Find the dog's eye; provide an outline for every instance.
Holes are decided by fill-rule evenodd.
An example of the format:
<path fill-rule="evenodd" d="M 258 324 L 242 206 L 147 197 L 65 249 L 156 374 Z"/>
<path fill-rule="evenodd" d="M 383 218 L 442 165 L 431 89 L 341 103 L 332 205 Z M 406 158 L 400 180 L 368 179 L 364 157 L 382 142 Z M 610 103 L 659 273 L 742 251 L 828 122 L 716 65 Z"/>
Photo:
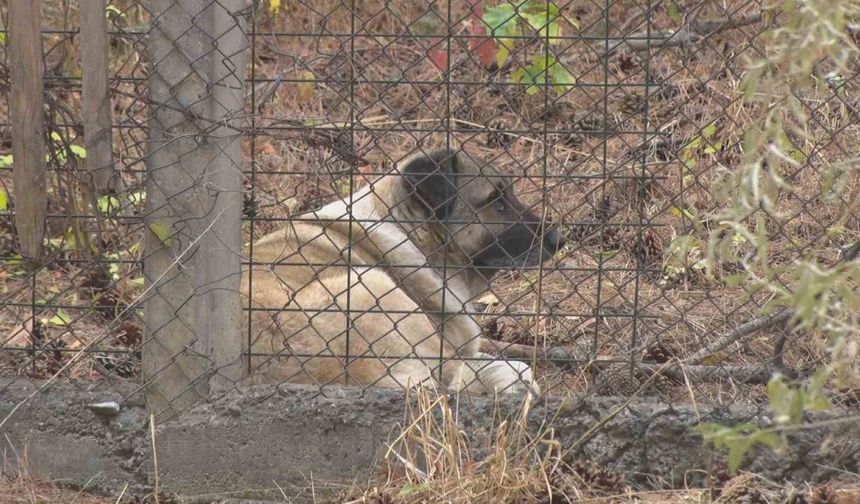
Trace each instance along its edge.
<path fill-rule="evenodd" d="M 497 190 L 493 192 L 487 200 L 486 203 L 487 206 L 494 205 L 494 208 L 499 211 L 503 211 L 505 207 L 504 196 L 502 192 Z"/>
<path fill-rule="evenodd" d="M 504 197 L 504 193 L 500 190 L 495 190 L 491 196 L 490 204 L 494 205 L 494 210 L 500 213 L 505 211 L 506 207 L 506 203 Z"/>

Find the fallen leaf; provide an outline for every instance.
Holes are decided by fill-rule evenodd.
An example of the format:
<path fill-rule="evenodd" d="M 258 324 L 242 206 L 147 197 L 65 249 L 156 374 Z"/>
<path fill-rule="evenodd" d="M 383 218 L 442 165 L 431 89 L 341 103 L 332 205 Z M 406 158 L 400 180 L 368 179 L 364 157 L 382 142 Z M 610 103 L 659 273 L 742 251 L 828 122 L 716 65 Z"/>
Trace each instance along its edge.
<path fill-rule="evenodd" d="M 441 43 L 440 39 L 437 36 L 430 39 L 431 44 L 431 48 L 428 53 L 428 56 L 431 62 L 441 71 L 447 71 L 449 66 L 449 62 L 447 49 L 447 45 Z"/>
<path fill-rule="evenodd" d="M 267 143 L 262 147 L 260 152 L 267 155 L 274 155 L 276 154 L 276 150 L 274 146 L 270 143 Z"/>
<path fill-rule="evenodd" d="M 299 76 L 301 81 L 298 85 L 297 98 L 304 103 L 312 98 L 315 87 L 315 77 L 314 73 L 308 70 L 304 70 Z"/>
<path fill-rule="evenodd" d="M 170 230 L 167 225 L 157 222 L 153 222 L 148 225 L 149 230 L 154 234 L 165 247 L 171 248 L 173 240 L 172 241 Z"/>
<path fill-rule="evenodd" d="M 484 304 L 488 306 L 495 305 L 499 303 L 499 299 L 497 297 L 492 291 L 489 291 L 484 294 L 475 300 L 475 302 Z"/>
<path fill-rule="evenodd" d="M 473 20 L 470 32 L 472 36 L 469 41 L 469 47 L 477 57 L 481 65 L 486 69 L 491 68 L 495 63 L 497 51 L 495 42 L 492 37 L 486 36 L 486 28 L 480 23 L 479 14 L 477 14 L 478 18 L 477 22 Z"/>

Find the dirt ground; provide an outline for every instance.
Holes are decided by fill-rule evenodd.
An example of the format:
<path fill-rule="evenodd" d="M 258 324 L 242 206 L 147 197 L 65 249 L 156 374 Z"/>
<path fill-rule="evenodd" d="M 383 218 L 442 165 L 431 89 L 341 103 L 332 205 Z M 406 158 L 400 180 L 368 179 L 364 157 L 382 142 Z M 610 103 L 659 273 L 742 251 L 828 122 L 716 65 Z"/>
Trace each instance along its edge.
<path fill-rule="evenodd" d="M 121 493 L 115 496 L 98 496 L 83 490 L 68 489 L 56 484 L 30 479 L 6 479 L 0 475 L 0 504 L 128 504 L 142 502 L 135 499 L 131 499 Z M 752 485 L 748 492 L 744 491 L 738 496 L 724 495 L 716 501 L 727 504 L 739 504 L 749 502 L 774 503 L 793 502 L 813 504 L 853 504 L 860 501 L 860 488 L 840 488 L 834 489 L 824 486 L 803 489 L 791 488 L 756 490 Z M 711 492 L 707 490 L 679 490 L 675 491 L 630 492 L 604 496 L 590 495 L 586 492 L 569 495 L 565 498 L 555 494 L 563 502 L 570 500 L 581 503 L 610 504 L 636 503 L 647 504 L 679 504 L 711 502 Z M 402 496 L 402 489 L 374 489 L 366 491 L 354 490 L 349 496 L 332 500 L 321 500 L 317 502 L 345 504 L 376 504 L 380 503 L 403 504 L 421 501 Z M 182 504 L 180 500 L 163 497 L 158 502 L 173 504 Z M 755 494 L 764 500 L 749 500 Z M 212 501 L 212 504 L 220 504 L 226 501 Z M 143 502 L 154 503 L 153 498 Z M 270 502 L 290 502 L 286 500 Z"/>

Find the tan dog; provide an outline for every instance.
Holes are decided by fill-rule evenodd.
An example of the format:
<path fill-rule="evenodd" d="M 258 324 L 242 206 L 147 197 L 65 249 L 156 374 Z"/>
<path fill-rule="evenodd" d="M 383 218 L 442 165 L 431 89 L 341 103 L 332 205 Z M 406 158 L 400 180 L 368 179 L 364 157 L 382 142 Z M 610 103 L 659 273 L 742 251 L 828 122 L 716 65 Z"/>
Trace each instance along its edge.
<path fill-rule="evenodd" d="M 466 153 L 441 150 L 411 157 L 394 170 L 344 200 L 335 201 L 317 211 L 296 217 L 287 227 L 263 237 L 253 245 L 252 312 L 252 364 L 256 382 L 341 383 L 397 388 L 423 383 L 472 392 L 514 392 L 533 387 L 531 368 L 523 362 L 499 360 L 478 351 L 481 328 L 470 314 L 469 302 L 488 288 L 488 279 L 499 270 L 535 265 L 553 255 L 562 242 L 554 229 L 543 230 L 539 219 L 514 197 L 509 180 L 488 166 L 476 162 Z M 247 296 L 248 280 L 245 270 L 243 284 Z M 347 212 L 351 203 L 352 222 Z"/>

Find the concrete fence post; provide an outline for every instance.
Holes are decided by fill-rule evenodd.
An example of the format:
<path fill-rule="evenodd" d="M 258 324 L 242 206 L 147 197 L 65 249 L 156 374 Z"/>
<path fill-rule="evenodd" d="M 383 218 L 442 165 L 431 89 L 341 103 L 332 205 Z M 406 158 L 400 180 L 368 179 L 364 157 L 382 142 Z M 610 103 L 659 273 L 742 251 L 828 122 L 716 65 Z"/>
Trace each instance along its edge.
<path fill-rule="evenodd" d="M 245 53 L 248 43 L 242 11 L 246 0 L 151 0 L 152 26 L 149 43 L 151 52 L 149 150 L 147 157 L 147 187 L 144 273 L 149 293 L 144 303 L 145 340 L 142 355 L 145 392 L 148 409 L 164 418 L 173 416 L 198 401 L 208 398 L 213 388 L 231 386 L 242 374 L 241 304 L 239 294 L 241 275 L 242 148 L 241 118 L 243 114 Z"/>

